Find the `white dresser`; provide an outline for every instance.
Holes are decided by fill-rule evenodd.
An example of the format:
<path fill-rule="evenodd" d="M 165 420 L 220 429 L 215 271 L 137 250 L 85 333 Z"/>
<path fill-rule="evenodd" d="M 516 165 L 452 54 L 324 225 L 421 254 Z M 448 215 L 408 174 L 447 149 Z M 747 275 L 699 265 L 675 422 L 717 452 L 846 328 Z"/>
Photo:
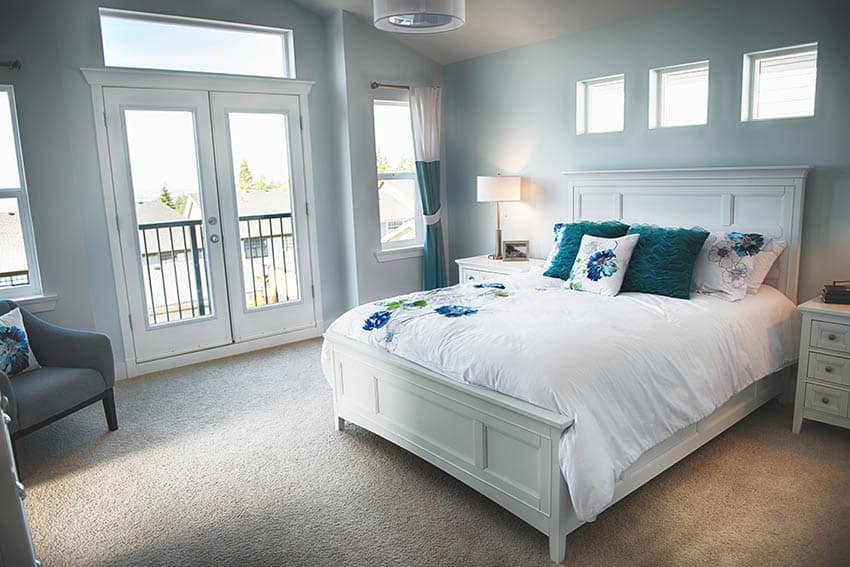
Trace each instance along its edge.
<path fill-rule="evenodd" d="M 542 267 L 544 260 L 538 259 L 531 259 L 527 261 L 514 261 L 494 260 L 484 255 L 467 258 L 457 259 L 456 262 L 459 267 L 459 278 L 460 282 L 472 280 L 485 280 L 490 279 L 495 275 L 504 275 L 514 273 L 521 273 L 529 271 L 532 266 Z"/>
<path fill-rule="evenodd" d="M 818 297 L 797 307 L 803 314 L 802 332 L 793 424 L 793 433 L 799 433 L 804 418 L 850 428 L 850 305 L 825 304 Z"/>

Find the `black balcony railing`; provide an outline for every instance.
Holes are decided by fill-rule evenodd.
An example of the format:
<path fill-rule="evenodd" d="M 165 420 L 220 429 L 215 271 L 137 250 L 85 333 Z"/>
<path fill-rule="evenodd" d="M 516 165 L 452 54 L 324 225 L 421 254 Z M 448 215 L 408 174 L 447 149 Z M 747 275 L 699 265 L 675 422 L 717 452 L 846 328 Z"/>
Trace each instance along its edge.
<path fill-rule="evenodd" d="M 291 213 L 239 216 L 240 234 L 243 244 L 243 262 L 246 302 L 249 307 L 254 307 L 297 299 L 297 284 L 291 280 L 295 275 L 295 255 Z M 247 285 L 249 276 L 251 285 Z"/>
<path fill-rule="evenodd" d="M 210 290 L 206 266 L 207 259 L 204 245 L 203 220 L 196 219 L 138 224 L 143 275 L 150 324 L 159 324 L 205 316 L 211 313 Z M 246 304 L 248 308 L 298 299 L 298 288 L 295 278 L 295 255 L 291 213 L 244 216 L 239 217 L 239 225 Z"/>

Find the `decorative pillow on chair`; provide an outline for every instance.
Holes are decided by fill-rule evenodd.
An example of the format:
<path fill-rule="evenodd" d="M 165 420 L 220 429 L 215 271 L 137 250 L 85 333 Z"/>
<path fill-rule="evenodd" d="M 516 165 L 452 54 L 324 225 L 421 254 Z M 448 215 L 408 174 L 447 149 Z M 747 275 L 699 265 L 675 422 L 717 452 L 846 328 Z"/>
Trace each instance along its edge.
<path fill-rule="evenodd" d="M 695 262 L 709 233 L 701 228 L 666 228 L 644 225 L 630 227 L 629 234 L 639 234 L 640 238 L 635 248 L 620 292 L 641 292 L 678 298 L 689 299 L 692 276 Z"/>
<path fill-rule="evenodd" d="M 29 345 L 29 341 L 24 326 L 20 308 L 16 308 L 0 317 L 0 370 L 10 377 L 30 370 L 34 370 L 40 367 Z"/>
<path fill-rule="evenodd" d="M 565 282 L 563 287 L 570 289 L 595 293 L 608 296 L 616 296 L 620 289 L 636 244 L 640 236 L 636 234 L 611 239 L 587 235 L 582 237 L 579 249 L 569 279 Z"/>
<path fill-rule="evenodd" d="M 569 279 L 583 236 L 590 235 L 605 238 L 616 238 L 624 236 L 629 231 L 629 226 L 616 221 L 598 222 L 560 223 L 555 225 L 555 238 L 558 249 L 551 261 L 546 260 L 548 265 L 544 272 L 544 276 L 555 277 L 565 280 Z"/>

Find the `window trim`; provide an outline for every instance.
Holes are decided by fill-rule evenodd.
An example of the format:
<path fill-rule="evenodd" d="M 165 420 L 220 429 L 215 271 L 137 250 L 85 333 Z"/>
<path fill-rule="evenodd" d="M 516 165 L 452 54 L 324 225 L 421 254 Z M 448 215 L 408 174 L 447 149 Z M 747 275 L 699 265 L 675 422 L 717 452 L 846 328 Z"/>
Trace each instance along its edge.
<path fill-rule="evenodd" d="M 814 51 L 815 55 L 815 68 L 817 73 L 818 41 L 805 44 L 771 49 L 746 53 L 743 56 L 743 68 L 741 114 L 741 122 L 750 122 L 814 117 L 816 112 L 816 89 L 811 114 L 777 117 L 757 118 L 757 113 L 755 96 L 758 90 L 758 76 L 756 71 L 761 60 L 769 58 L 798 55 Z"/>
<path fill-rule="evenodd" d="M 185 73 L 219 74 L 230 76 L 248 76 L 275 79 L 296 79 L 295 51 L 294 46 L 294 33 L 292 29 L 241 23 L 222 20 L 206 19 L 149 12 L 111 8 L 98 7 L 98 28 L 101 32 L 101 52 L 104 58 L 104 67 L 114 69 L 130 69 L 160 71 L 169 71 Z M 106 64 L 106 54 L 104 50 L 102 32 L 102 19 L 103 15 L 139 21 L 179 24 L 206 28 L 230 30 L 239 30 L 280 34 L 282 38 L 284 71 L 283 77 L 259 75 L 245 75 L 217 72 L 209 73 L 202 71 L 116 66 Z"/>
<path fill-rule="evenodd" d="M 20 188 L 0 188 L 0 197 L 13 197 L 17 199 L 29 279 L 29 285 L 0 288 L 0 299 L 36 298 L 43 295 L 43 289 L 37 255 L 37 249 L 30 209 L 26 174 L 24 164 L 15 94 L 13 85 L 0 84 L 0 91 L 8 93 L 12 128 L 19 174 Z"/>
<path fill-rule="evenodd" d="M 576 81 L 576 135 L 622 133 L 625 129 L 625 73 L 621 73 L 606 76 Z M 591 113 L 591 97 L 588 96 L 589 87 L 616 82 L 622 82 L 623 88 L 623 122 L 621 128 L 615 130 L 593 131 L 589 130 L 589 117 Z"/>
<path fill-rule="evenodd" d="M 676 128 L 696 126 L 707 126 L 709 118 L 710 83 L 710 60 L 694 62 L 655 68 L 649 70 L 649 129 L 664 128 Z M 664 98 L 663 77 L 668 73 L 674 73 L 698 70 L 705 69 L 708 79 L 706 98 L 706 105 L 705 122 L 696 122 L 685 124 L 663 125 Z"/>
<path fill-rule="evenodd" d="M 413 180 L 416 193 L 414 217 L 416 233 L 416 238 L 389 242 L 380 242 L 380 207 L 378 202 L 378 249 L 377 254 L 379 261 L 384 261 L 412 257 L 411 255 L 391 255 L 379 253 L 405 249 L 420 249 L 424 247 L 424 238 L 425 228 L 421 198 L 416 172 L 398 172 L 378 173 L 376 168 L 376 201 L 378 196 L 377 187 L 378 183 L 383 180 L 389 180 L 408 179 Z M 404 91 L 399 93 L 381 93 L 372 97 L 372 108 L 373 112 L 372 121 L 374 134 L 374 108 L 376 103 L 395 104 L 405 104 L 409 109 L 409 94 Z M 377 140 L 373 139 L 373 163 L 377 163 Z M 415 166 L 415 154 L 414 157 L 414 168 Z"/>

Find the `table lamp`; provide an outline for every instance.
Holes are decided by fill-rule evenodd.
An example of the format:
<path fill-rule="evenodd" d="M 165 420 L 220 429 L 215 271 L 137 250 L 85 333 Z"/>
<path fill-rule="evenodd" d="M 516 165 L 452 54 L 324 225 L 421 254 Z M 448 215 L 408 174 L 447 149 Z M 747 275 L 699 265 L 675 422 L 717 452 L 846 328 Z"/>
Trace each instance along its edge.
<path fill-rule="evenodd" d="M 500 220 L 500 203 L 504 201 L 519 201 L 521 198 L 521 177 L 517 176 L 477 176 L 477 202 L 495 202 L 497 214 L 496 243 L 496 251 L 492 258 L 498 260 L 502 260 L 502 242 Z"/>

